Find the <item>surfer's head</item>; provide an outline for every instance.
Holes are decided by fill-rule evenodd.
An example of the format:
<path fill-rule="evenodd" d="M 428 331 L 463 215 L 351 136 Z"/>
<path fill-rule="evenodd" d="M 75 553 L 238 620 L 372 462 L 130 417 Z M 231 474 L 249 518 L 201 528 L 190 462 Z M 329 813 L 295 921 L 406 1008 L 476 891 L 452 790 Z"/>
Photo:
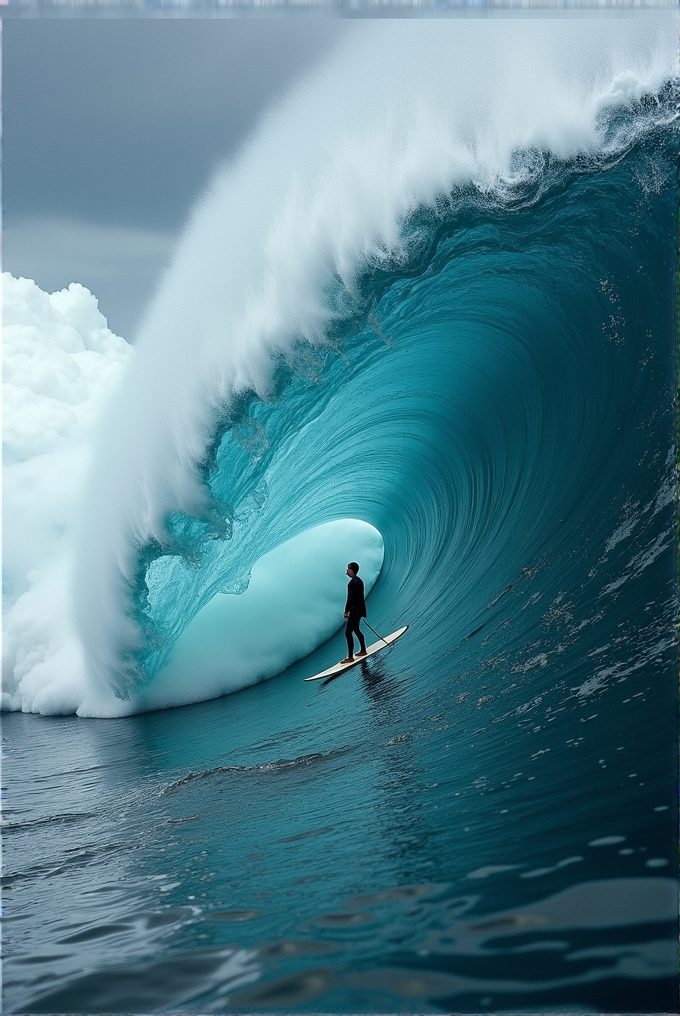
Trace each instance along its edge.
<path fill-rule="evenodd" d="M 359 564 L 355 562 L 350 562 L 347 567 L 347 573 L 351 578 L 356 577 L 359 570 Z"/>

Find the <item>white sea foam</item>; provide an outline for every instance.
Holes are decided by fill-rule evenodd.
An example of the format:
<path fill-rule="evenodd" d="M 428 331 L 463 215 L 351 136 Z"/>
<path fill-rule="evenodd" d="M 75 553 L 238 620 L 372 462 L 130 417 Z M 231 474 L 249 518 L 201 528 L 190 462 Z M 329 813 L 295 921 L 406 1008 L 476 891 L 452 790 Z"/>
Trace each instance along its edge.
<path fill-rule="evenodd" d="M 127 691 L 126 663 L 142 643 L 132 612 L 131 597 L 137 578 L 139 548 L 153 538 L 163 544 L 165 518 L 174 510 L 200 517 L 208 509 L 199 466 L 218 419 L 236 394 L 250 389 L 263 397 L 271 391 L 273 356 L 287 355 L 297 340 L 322 345 L 331 316 L 327 291 L 341 283 L 350 302 L 361 265 L 400 254 L 401 228 L 408 212 L 469 181 L 484 189 L 506 184 L 519 172 L 512 158 L 517 149 L 538 148 L 565 159 L 603 147 L 601 112 L 655 90 L 676 71 L 675 20 L 671 13 L 630 19 L 405 21 L 356 25 L 339 50 L 272 109 L 236 160 L 220 172 L 193 213 L 171 267 L 145 318 L 131 369 L 103 417 L 97 438 L 97 452 L 78 528 L 75 612 L 89 680 Z M 12 704 L 34 709 L 37 697 L 12 700 Z"/>
<path fill-rule="evenodd" d="M 3 585 L 4 636 L 3 641 L 3 706 L 51 712 L 72 712 L 80 705 L 87 688 L 82 647 L 74 628 L 70 580 L 73 558 L 74 525 L 85 472 L 91 459 L 93 426 L 105 398 L 120 377 L 130 354 L 128 344 L 110 331 L 93 295 L 79 284 L 48 295 L 29 279 L 15 279 L 3 273 L 4 416 Z"/>

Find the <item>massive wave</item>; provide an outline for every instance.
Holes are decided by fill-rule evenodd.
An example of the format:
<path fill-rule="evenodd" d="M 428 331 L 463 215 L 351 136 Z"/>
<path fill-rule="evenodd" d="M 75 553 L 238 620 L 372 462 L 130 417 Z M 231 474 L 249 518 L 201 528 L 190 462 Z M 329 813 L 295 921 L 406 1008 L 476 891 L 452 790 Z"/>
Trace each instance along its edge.
<path fill-rule="evenodd" d="M 340 621 L 331 590 L 342 583 L 344 557 L 365 558 L 375 625 L 412 624 L 411 643 L 423 670 L 438 674 L 451 649 L 479 652 L 479 640 L 503 636 L 494 660 L 528 683 L 549 664 L 581 679 L 584 659 L 639 613 L 618 658 L 591 675 L 591 691 L 671 646 L 674 457 L 672 444 L 673 164 L 675 149 L 675 24 L 671 15 L 614 20 L 385 22 L 356 26 L 336 53 L 271 110 L 235 161 L 220 171 L 196 207 L 131 353 L 115 352 L 129 362 L 91 433 L 93 453 L 87 479 L 60 530 L 60 569 L 47 536 L 38 563 L 15 562 L 6 605 L 5 708 L 109 716 L 204 699 L 274 675 L 327 640 Z M 246 590 L 257 601 L 256 562 L 280 592 L 263 607 L 229 613 Z M 317 611 L 289 600 L 297 581 L 310 588 Z M 271 638 L 265 661 L 243 666 L 265 630 Z M 512 591 L 520 599 L 501 633 L 498 611 Z M 241 640 L 230 660 L 229 641 L 216 634 L 223 624 Z M 17 545 L 28 545 L 30 521 L 17 522 Z M 32 468 L 54 470 L 43 448 Z M 305 616 L 305 639 L 293 621 Z"/>

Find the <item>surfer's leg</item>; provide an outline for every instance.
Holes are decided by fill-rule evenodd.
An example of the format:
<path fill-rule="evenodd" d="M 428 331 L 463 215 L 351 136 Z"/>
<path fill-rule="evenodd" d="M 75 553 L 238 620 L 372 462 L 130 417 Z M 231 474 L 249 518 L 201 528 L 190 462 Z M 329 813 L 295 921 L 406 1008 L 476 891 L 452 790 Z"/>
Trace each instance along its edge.
<path fill-rule="evenodd" d="M 350 618 L 348 623 L 348 627 L 352 633 L 356 635 L 360 645 L 360 651 L 357 655 L 366 655 L 366 647 L 364 637 L 361 631 L 360 626 L 361 617 L 357 614 L 350 613 Z M 348 636 L 348 641 L 352 637 L 350 633 Z"/>
<path fill-rule="evenodd" d="M 348 655 L 347 659 L 340 662 L 349 662 L 353 659 L 354 643 L 352 632 L 353 626 L 353 621 L 351 616 L 347 621 L 345 632 L 348 648 Z"/>
<path fill-rule="evenodd" d="M 360 656 L 366 655 L 366 646 L 364 636 L 360 628 L 360 623 L 361 619 L 359 617 L 356 622 L 355 631 L 357 635 L 360 645 L 360 651 L 356 654 Z"/>

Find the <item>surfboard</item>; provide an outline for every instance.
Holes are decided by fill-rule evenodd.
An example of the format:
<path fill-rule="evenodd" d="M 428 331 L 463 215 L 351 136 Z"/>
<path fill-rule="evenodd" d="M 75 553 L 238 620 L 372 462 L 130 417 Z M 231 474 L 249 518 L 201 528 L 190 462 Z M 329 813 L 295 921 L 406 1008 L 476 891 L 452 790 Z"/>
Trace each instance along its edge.
<path fill-rule="evenodd" d="M 351 669 L 379 651 L 391 645 L 406 632 L 409 626 L 407 625 L 367 647 L 366 655 L 359 657 L 355 656 L 351 662 L 345 663 L 338 663 L 331 667 L 315 675 L 303 679 L 306 681 L 314 681 L 335 676 L 347 670 Z"/>

